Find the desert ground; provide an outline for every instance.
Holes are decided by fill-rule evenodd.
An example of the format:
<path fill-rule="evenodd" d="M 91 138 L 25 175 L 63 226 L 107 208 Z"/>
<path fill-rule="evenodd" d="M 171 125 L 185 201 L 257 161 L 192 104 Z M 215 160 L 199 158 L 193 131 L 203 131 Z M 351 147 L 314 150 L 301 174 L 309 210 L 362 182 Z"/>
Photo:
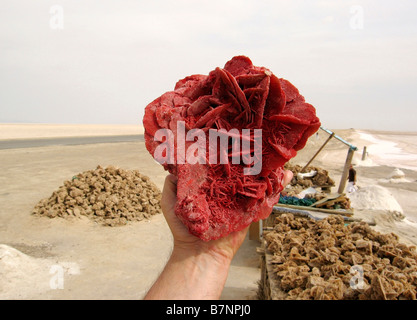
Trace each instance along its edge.
<path fill-rule="evenodd" d="M 41 199 L 46 198 L 67 180 L 81 172 L 111 165 L 126 169 L 134 169 L 149 177 L 161 190 L 167 173 L 152 158 L 145 148 L 144 142 L 107 143 L 67 146 L 54 146 L 0 150 L 0 299 L 141 299 L 162 270 L 172 248 L 172 237 L 163 216 L 159 214 L 149 219 L 115 227 L 102 226 L 85 217 L 69 219 L 39 217 L 31 214 L 34 207 Z M 366 201 L 353 202 L 355 213 L 353 217 L 377 223 L 374 228 L 384 233 L 394 232 L 407 244 L 417 245 L 417 146 L 416 133 L 386 132 L 349 129 L 334 131 L 341 137 L 358 148 L 353 160 L 358 176 L 358 193 L 378 184 L 390 193 L 386 203 L 377 197 L 371 197 Z M 0 124 L 0 140 L 40 138 L 66 136 L 127 135 L 144 133 L 139 126 L 22 125 Z M 233 261 L 221 299 L 256 299 L 257 282 L 260 278 L 259 258 L 256 252 L 260 242 L 247 238 Z M 336 182 L 335 191 L 339 183 L 348 148 L 345 144 L 333 138 L 311 164 L 325 168 Z M 318 135 L 311 137 L 307 145 L 291 163 L 305 165 L 329 136 L 326 132 L 320 130 Z M 405 175 L 398 178 L 391 175 L 397 169 Z M 363 146 L 367 147 L 366 159 L 362 160 Z"/>

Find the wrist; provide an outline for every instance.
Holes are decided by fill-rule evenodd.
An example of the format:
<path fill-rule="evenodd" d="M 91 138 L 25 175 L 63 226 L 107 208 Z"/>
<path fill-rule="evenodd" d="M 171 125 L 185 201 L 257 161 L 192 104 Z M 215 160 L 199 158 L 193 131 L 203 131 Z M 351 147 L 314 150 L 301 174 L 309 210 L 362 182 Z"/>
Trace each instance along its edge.
<path fill-rule="evenodd" d="M 174 245 L 173 250 L 171 256 L 177 259 L 187 260 L 188 259 L 204 263 L 207 261 L 216 268 L 216 265 L 225 266 L 229 266 L 233 258 L 234 254 L 232 251 L 233 250 L 223 249 L 209 243 L 210 242 L 202 244 L 200 243 L 196 244 L 190 243 L 176 243 L 174 240 Z"/>
<path fill-rule="evenodd" d="M 179 272 L 177 280 L 181 285 L 176 287 L 176 297 L 180 299 L 195 299 L 200 300 L 207 299 L 212 300 L 220 298 L 223 289 L 226 282 L 231 261 L 230 257 L 210 251 L 201 250 L 197 248 L 180 246 L 175 246 L 168 263 L 169 268 L 173 268 Z"/>

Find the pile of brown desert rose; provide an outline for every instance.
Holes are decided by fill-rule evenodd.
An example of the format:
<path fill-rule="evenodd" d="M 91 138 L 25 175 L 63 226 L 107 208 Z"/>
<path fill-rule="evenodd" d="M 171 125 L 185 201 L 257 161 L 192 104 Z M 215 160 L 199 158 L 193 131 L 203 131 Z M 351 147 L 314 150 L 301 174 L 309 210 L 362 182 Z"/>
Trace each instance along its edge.
<path fill-rule="evenodd" d="M 67 181 L 55 191 L 52 194 L 49 198 L 41 200 L 34 208 L 33 214 L 50 217 L 50 218 L 59 217 L 67 218 L 74 217 L 86 216 L 93 220 L 106 225 L 112 226 L 123 225 L 130 221 L 139 221 L 150 217 L 161 212 L 160 204 L 161 192 L 151 180 L 136 170 L 125 170 L 111 166 L 104 168 L 99 166 L 94 170 L 90 170 L 79 174 Z"/>
<path fill-rule="evenodd" d="M 299 165 L 294 165 L 289 162 L 285 164 L 284 168 L 293 172 L 293 178 L 290 185 L 296 188 L 301 188 L 301 190 L 305 188 L 313 187 L 331 186 L 335 186 L 335 182 L 329 175 L 328 171 L 322 168 L 314 166 L 309 166 L 303 171 L 301 170 L 304 168 Z M 312 171 L 316 171 L 316 174 L 312 177 L 299 177 L 298 174 L 303 172 L 306 173 L 308 173 Z"/>
<path fill-rule="evenodd" d="M 357 299 L 366 300 L 389 299 L 416 299 L 417 277 L 417 256 L 415 246 L 408 246 L 399 242 L 398 237 L 394 234 L 382 234 L 374 230 L 367 224 L 363 222 L 355 222 L 346 226 L 342 217 L 334 216 L 318 221 L 293 216 L 292 214 L 284 214 L 277 217 L 274 230 L 265 234 L 268 251 L 273 254 L 272 260 L 274 271 L 277 276 L 277 286 L 285 293 L 286 299 L 316 299 L 320 300 L 331 299 Z"/>

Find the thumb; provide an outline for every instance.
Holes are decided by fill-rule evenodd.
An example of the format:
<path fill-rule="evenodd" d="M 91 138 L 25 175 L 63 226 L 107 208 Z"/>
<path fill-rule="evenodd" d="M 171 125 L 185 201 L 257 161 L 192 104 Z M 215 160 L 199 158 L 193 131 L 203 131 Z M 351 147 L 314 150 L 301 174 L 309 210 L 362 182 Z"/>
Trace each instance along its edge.
<path fill-rule="evenodd" d="M 162 193 L 161 202 L 161 208 L 164 214 L 164 215 L 174 210 L 174 209 L 177 199 L 176 193 L 177 189 L 177 177 L 171 174 L 169 174 L 165 179 L 165 181 Z"/>
<path fill-rule="evenodd" d="M 285 170 L 284 172 L 283 183 L 282 181 L 283 187 L 284 189 L 291 181 L 293 177 L 293 172 L 289 170 Z"/>

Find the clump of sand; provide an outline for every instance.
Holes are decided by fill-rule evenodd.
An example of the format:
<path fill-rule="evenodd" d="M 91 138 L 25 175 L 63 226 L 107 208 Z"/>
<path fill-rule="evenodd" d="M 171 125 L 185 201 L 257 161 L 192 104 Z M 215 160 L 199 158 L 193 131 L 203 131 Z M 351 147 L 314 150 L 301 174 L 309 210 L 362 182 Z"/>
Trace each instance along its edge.
<path fill-rule="evenodd" d="M 413 181 L 407 179 L 405 173 L 401 170 L 397 168 L 388 176 L 387 182 L 390 183 L 409 183 Z M 383 181 L 382 178 L 381 181 Z"/>
<path fill-rule="evenodd" d="M 10 290 L 15 290 L 16 287 L 20 293 L 15 293 L 11 294 L 16 298 L 25 298 L 26 295 L 43 292 L 49 289 L 48 284 L 50 278 L 49 273 L 49 269 L 52 264 L 48 261 L 44 259 L 35 259 L 13 248 L 6 245 L 0 245 L 0 278 L 1 282 L 0 289 L 0 298 L 5 299 L 10 298 Z"/>
<path fill-rule="evenodd" d="M 393 217 L 399 220 L 404 218 L 404 214 L 402 208 L 393 195 L 385 188 L 381 186 L 377 185 L 372 185 L 361 188 L 355 192 L 349 194 L 351 205 L 354 209 L 363 210 L 375 210 L 387 212 L 393 215 Z"/>
<path fill-rule="evenodd" d="M 389 178 L 392 179 L 401 179 L 405 178 L 405 173 L 401 170 L 398 168 L 397 168 L 390 174 Z"/>
<path fill-rule="evenodd" d="M 71 262 L 65 262 L 59 263 L 51 259 L 36 258 L 23 253 L 14 248 L 4 244 L 0 244 L 0 299 L 23 299 L 41 294 L 50 290 L 63 289 L 65 276 L 72 275 L 76 275 L 80 273 L 80 269 L 77 263 Z"/>
<path fill-rule="evenodd" d="M 86 216 L 93 220 L 110 226 L 123 225 L 130 221 L 139 221 L 144 219 L 148 219 L 152 216 L 161 212 L 160 204 L 161 192 L 149 178 L 136 170 L 125 170 L 111 166 L 104 168 L 99 166 L 94 170 L 90 170 L 79 174 L 64 183 L 58 190 L 54 191 L 50 197 L 42 200 L 34 207 L 33 214 L 44 216 L 52 218 L 56 217 L 71 218 L 75 217 Z"/>

